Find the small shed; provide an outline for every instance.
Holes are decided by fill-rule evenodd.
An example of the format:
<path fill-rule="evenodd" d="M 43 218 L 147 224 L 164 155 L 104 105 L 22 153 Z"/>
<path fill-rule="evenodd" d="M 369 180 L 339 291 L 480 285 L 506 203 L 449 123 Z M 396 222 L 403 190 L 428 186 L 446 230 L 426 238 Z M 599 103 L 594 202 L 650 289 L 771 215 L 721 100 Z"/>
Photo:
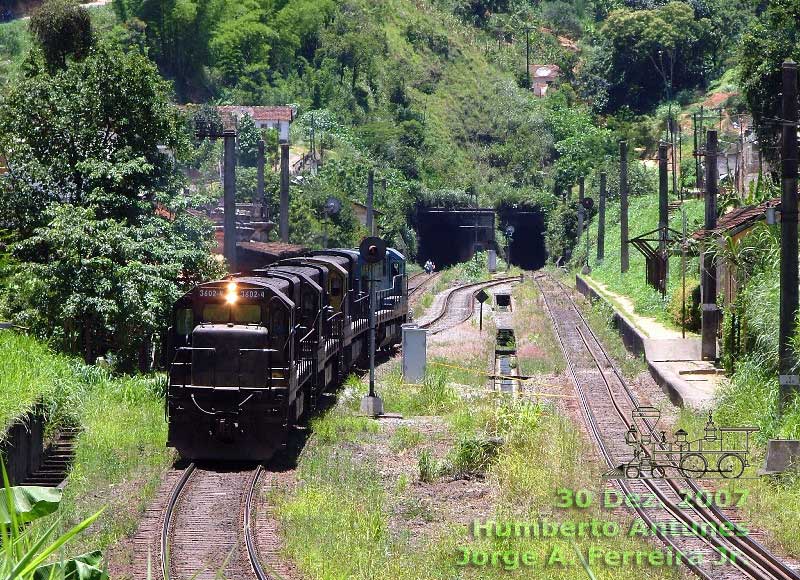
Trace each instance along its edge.
<path fill-rule="evenodd" d="M 751 232 L 753 228 L 758 222 L 766 220 L 766 213 L 769 208 L 776 208 L 778 215 L 780 210 L 781 202 L 780 198 L 772 198 L 759 204 L 741 207 L 731 210 L 718 219 L 716 228 L 712 230 L 701 229 L 694 232 L 691 237 L 696 241 L 706 240 L 710 236 L 716 239 L 717 243 L 723 243 L 728 237 L 736 245 Z M 736 266 L 722 259 L 717 264 L 717 288 L 724 298 L 724 305 L 727 306 L 736 299 L 739 287 L 744 281 L 739 279 Z"/>
<path fill-rule="evenodd" d="M 359 223 L 366 228 L 367 222 L 367 207 L 365 204 L 355 201 L 351 201 L 351 206 L 356 217 Z M 381 228 L 379 228 L 377 220 L 378 216 L 382 215 L 381 211 L 373 209 L 373 213 L 375 221 L 375 228 L 377 232 Z"/>
<path fill-rule="evenodd" d="M 561 73 L 560 67 L 554 64 L 530 64 L 531 89 L 536 97 L 544 97 L 550 85 L 556 81 L 560 77 Z"/>

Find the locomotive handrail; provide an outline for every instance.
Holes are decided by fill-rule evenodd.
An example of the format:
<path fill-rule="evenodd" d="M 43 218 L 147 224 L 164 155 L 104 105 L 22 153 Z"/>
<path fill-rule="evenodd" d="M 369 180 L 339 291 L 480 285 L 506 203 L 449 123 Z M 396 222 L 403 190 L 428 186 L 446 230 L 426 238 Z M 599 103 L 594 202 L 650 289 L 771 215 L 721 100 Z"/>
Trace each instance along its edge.
<path fill-rule="evenodd" d="M 191 394 L 190 398 L 198 410 L 205 414 L 212 416 L 216 416 L 216 412 L 210 412 L 206 410 L 196 401 L 195 396 L 194 394 Z"/>
<path fill-rule="evenodd" d="M 278 350 L 270 348 L 263 349 L 241 348 L 240 347 L 239 352 L 262 352 L 266 353 L 269 352 L 278 352 Z"/>

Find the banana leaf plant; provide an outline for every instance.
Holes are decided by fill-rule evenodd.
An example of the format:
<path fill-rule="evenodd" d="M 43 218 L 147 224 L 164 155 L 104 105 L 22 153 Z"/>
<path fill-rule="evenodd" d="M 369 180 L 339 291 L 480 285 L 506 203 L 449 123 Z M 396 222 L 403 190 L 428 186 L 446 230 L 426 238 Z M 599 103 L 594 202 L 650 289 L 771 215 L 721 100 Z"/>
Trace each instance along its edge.
<path fill-rule="evenodd" d="M 33 486 L 11 486 L 4 465 L 1 464 L 4 488 L 0 500 L 0 580 L 108 580 L 108 575 L 101 567 L 102 554 L 98 551 L 63 560 L 51 561 L 67 542 L 73 539 L 87 528 L 99 517 L 103 510 L 99 511 L 62 534 L 55 534 L 60 522 L 57 518 L 52 524 L 42 520 L 56 512 L 62 499 L 61 489 Z"/>

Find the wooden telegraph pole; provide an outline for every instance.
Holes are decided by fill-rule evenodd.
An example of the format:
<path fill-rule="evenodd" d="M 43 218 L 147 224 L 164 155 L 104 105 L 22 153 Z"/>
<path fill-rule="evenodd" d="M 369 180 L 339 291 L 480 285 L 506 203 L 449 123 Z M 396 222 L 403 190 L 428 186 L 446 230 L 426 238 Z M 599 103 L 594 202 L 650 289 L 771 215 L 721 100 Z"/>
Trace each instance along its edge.
<path fill-rule="evenodd" d="M 604 247 L 605 225 L 606 201 L 606 188 L 607 176 L 605 172 L 600 173 L 600 180 L 599 203 L 597 252 L 597 263 L 602 262 L 604 258 Z"/>
<path fill-rule="evenodd" d="M 780 410 L 784 409 L 798 390 L 798 375 L 795 369 L 796 363 L 791 341 L 796 331 L 796 319 L 798 308 L 798 193 L 797 189 L 798 169 L 798 151 L 797 132 L 798 110 L 797 94 L 798 90 L 797 65 L 792 60 L 782 64 L 783 106 L 783 116 L 781 162 L 782 168 L 781 233 L 780 294 L 779 350 Z"/>
<path fill-rule="evenodd" d="M 716 228 L 717 208 L 718 180 L 717 158 L 718 148 L 717 130 L 708 130 L 705 157 L 706 166 L 705 193 L 705 224 L 706 236 L 702 256 L 702 264 L 701 279 L 703 294 L 701 355 L 703 360 L 716 360 L 717 356 L 716 345 L 718 326 L 718 310 L 716 302 L 717 298 L 716 269 L 713 252 L 710 247 L 714 243 L 712 231 Z"/>
<path fill-rule="evenodd" d="M 585 214 L 583 206 L 585 195 L 585 179 L 582 175 L 579 179 L 578 210 L 578 217 L 577 234 L 576 245 L 580 240 L 584 231 Z"/>
<path fill-rule="evenodd" d="M 628 218 L 628 188 L 627 165 L 627 141 L 620 141 L 619 145 L 620 165 L 619 176 L 620 198 L 620 229 L 621 235 L 620 260 L 621 272 L 626 273 L 629 269 L 629 254 L 628 239 L 629 235 Z"/>

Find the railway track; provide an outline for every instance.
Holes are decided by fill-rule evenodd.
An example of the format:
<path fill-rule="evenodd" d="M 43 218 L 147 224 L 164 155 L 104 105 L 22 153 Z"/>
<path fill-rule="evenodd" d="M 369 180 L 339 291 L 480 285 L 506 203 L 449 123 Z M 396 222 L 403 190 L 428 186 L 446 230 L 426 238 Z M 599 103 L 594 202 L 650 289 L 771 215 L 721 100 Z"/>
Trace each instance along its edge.
<path fill-rule="evenodd" d="M 726 516 L 718 507 L 702 505 L 695 500 L 701 490 L 692 479 L 677 479 L 643 478 L 634 480 L 618 479 L 617 484 L 623 493 L 657 498 L 657 507 L 636 507 L 636 511 L 648 527 L 656 525 L 662 530 L 721 529 L 735 530 L 729 537 L 719 533 L 680 535 L 662 532 L 655 534 L 677 554 L 681 554 L 684 562 L 696 575 L 707 580 L 763 579 L 798 580 L 800 575 L 747 533 L 737 534 L 741 527 Z M 545 273 L 534 277 L 543 297 L 574 384 L 587 425 L 604 459 L 610 468 L 615 468 L 631 455 L 630 447 L 625 443 L 625 433 L 632 422 L 632 410 L 640 405 L 637 398 L 619 372 L 578 308 L 568 290 L 558 281 Z M 654 425 L 646 422 L 651 436 L 661 438 Z M 684 503 L 683 491 L 688 491 L 693 500 Z"/>
<path fill-rule="evenodd" d="M 262 467 L 244 466 L 200 466 L 190 463 L 174 487 L 166 507 L 161 530 L 160 571 L 164 580 L 211 580 L 228 578 L 238 580 L 268 580 L 272 578 L 262 567 L 253 531 L 255 498 L 263 471 Z"/>
<path fill-rule="evenodd" d="M 426 290 L 432 287 L 441 275 L 441 272 L 435 272 L 429 275 L 425 272 L 421 272 L 411 276 L 408 281 L 408 297 L 409 301 L 416 298 Z"/>
<path fill-rule="evenodd" d="M 425 317 L 420 320 L 419 327 L 428 329 L 430 334 L 437 334 L 460 324 L 470 319 L 474 313 L 475 297 L 480 290 L 503 284 L 520 280 L 519 277 L 514 276 L 456 286 L 447 290 L 441 294 L 440 305 L 436 314 L 431 317 Z"/>

